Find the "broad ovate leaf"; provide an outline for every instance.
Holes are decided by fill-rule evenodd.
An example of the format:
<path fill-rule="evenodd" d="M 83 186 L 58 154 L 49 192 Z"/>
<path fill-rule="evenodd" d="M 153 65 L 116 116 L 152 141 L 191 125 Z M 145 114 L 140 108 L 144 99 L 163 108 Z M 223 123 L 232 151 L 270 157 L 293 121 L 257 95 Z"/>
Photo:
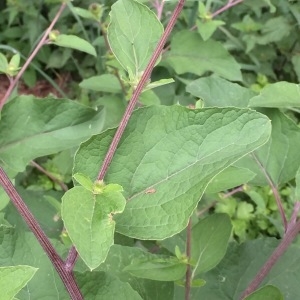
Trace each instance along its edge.
<path fill-rule="evenodd" d="M 267 285 L 263 287 L 252 293 L 244 299 L 247 300 L 284 300 L 283 296 L 278 288 L 274 286 L 271 285 Z"/>
<path fill-rule="evenodd" d="M 237 160 L 261 146 L 268 140 L 270 133 L 270 122 L 267 117 L 259 113 L 247 109 L 225 108 L 212 108 L 193 110 L 178 106 L 169 107 L 159 106 L 153 106 L 137 110 L 132 116 L 119 144 L 113 160 L 105 178 L 105 182 L 117 183 L 123 186 L 127 204 L 122 215 L 116 216 L 117 226 L 117 231 L 125 235 L 142 239 L 162 239 L 171 236 L 185 228 L 190 217 L 209 182 L 218 174 Z M 90 140 L 82 144 L 76 155 L 74 171 L 89 174 L 92 179 L 97 178 L 98 168 L 102 162 L 116 130 L 108 130 L 102 134 L 93 136 Z"/>
<path fill-rule="evenodd" d="M 99 266 L 105 259 L 111 246 L 114 242 L 115 221 L 113 219 L 113 215 L 117 213 L 121 213 L 124 209 L 126 201 L 121 192 L 122 188 L 115 184 L 105 186 L 98 190 L 92 192 L 81 186 L 70 189 L 62 198 L 62 218 L 67 231 L 79 254 L 88 267 L 92 270 Z"/>
<path fill-rule="evenodd" d="M 138 78 L 145 69 L 154 50 L 163 32 L 163 27 L 153 12 L 146 6 L 133 0 L 119 0 L 112 6 L 110 14 L 111 20 L 108 29 L 108 40 L 112 51 L 120 63 L 133 79 Z"/>

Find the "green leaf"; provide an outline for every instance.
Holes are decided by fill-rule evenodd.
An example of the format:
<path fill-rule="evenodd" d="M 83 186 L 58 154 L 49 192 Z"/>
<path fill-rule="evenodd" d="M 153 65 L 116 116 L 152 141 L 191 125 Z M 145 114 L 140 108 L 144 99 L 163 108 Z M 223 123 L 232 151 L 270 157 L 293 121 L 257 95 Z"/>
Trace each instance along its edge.
<path fill-rule="evenodd" d="M 140 278 L 133 276 L 125 270 L 126 267 L 131 265 L 132 262 L 136 260 L 152 260 L 161 256 L 152 254 L 148 252 L 144 251 L 139 248 L 135 247 L 129 247 L 118 245 L 113 245 L 110 249 L 109 253 L 106 260 L 97 270 L 106 272 L 105 273 L 118 278 L 123 282 L 129 283 L 133 289 L 139 293 L 144 300 L 173 300 L 174 286 L 174 282 L 169 282 L 152 280 Z M 121 297 L 117 297 L 114 299 L 124 299 Z"/>
<path fill-rule="evenodd" d="M 222 259 L 226 252 L 229 239 L 231 235 L 232 227 L 229 216 L 225 214 L 214 214 L 198 222 L 192 229 L 192 239 L 191 243 L 192 247 L 191 254 L 192 252 L 191 261 L 193 263 L 195 263 L 195 267 L 193 271 L 193 277 L 200 273 L 204 273 L 215 267 Z"/>
<path fill-rule="evenodd" d="M 297 84 L 281 81 L 283 82 L 279 82 L 272 84 L 268 84 L 261 90 L 260 95 L 253 97 L 249 102 L 249 107 L 273 107 L 277 108 L 296 107 L 300 107 L 300 88 L 299 84 Z"/>
<path fill-rule="evenodd" d="M 133 275 L 137 277 L 142 278 L 153 280 L 164 281 L 173 281 L 178 280 L 182 278 L 186 272 L 186 264 L 174 257 L 175 258 L 167 258 L 163 259 L 163 258 L 158 259 L 158 258 L 150 260 L 136 260 L 132 262 L 129 266 L 125 267 L 124 271 L 126 271 Z"/>
<path fill-rule="evenodd" d="M 141 94 L 138 101 L 147 106 L 154 105 L 158 105 L 160 104 L 160 100 L 158 96 L 156 95 L 154 91 L 150 90 L 146 90 Z"/>
<path fill-rule="evenodd" d="M 209 39 L 219 26 L 221 26 L 225 24 L 223 21 L 210 19 L 211 20 L 202 20 L 204 21 L 197 20 L 196 24 L 197 24 L 198 31 L 200 34 L 203 40 L 206 41 Z"/>
<path fill-rule="evenodd" d="M 162 239 L 175 234 L 185 228 L 188 221 L 206 187 L 212 178 L 243 156 L 265 143 L 269 137 L 270 131 L 270 121 L 263 115 L 247 109 L 241 110 L 234 108 L 212 108 L 197 110 L 192 110 L 178 106 L 169 107 L 159 106 L 151 106 L 134 112 L 123 135 L 105 179 L 106 182 L 115 182 L 123 186 L 127 202 L 126 208 L 122 215 L 116 216 L 117 226 L 117 231 L 128 236 L 144 239 Z M 89 174 L 92 179 L 97 177 L 99 167 L 102 163 L 113 136 L 116 130 L 109 130 L 100 135 L 94 136 L 80 147 L 75 158 L 74 172 Z"/>
<path fill-rule="evenodd" d="M 11 300 L 30 280 L 34 275 L 36 273 L 37 269 L 29 266 L 25 266 L 19 265 L 20 266 L 6 267 L 0 267 L 0 281 L 1 299 L 6 300 Z"/>
<path fill-rule="evenodd" d="M 84 174 L 81 173 L 77 173 L 73 175 L 74 179 L 82 186 L 86 189 L 92 192 L 93 190 L 94 183 L 93 183 L 89 177 Z"/>
<path fill-rule="evenodd" d="M 292 57 L 291 62 L 292 62 L 295 73 L 297 74 L 298 82 L 300 82 L 300 55 L 298 54 L 296 54 Z"/>
<path fill-rule="evenodd" d="M 63 284 L 44 251 L 41 247 L 32 233 L 22 231 L 26 226 L 23 222 L 23 226 L 18 226 L 18 231 L 14 228 L 10 228 L 2 226 L 0 228 L 0 265 L 30 265 L 32 269 L 37 268 L 36 274 L 18 294 L 16 298 L 21 300 L 26 299 L 54 299 L 69 300 L 70 298 Z M 54 241 L 51 241 L 59 251 L 61 254 L 62 245 Z M 16 276 L 13 281 L 19 281 Z M 0 292 L 3 292 L 2 287 Z"/>
<path fill-rule="evenodd" d="M 65 99 L 45 98 L 41 99 L 30 96 L 19 96 L 6 104 L 3 108 L 0 123 L 0 160 L 4 165 L 17 171 L 23 171 L 26 165 L 33 159 L 42 156 L 58 152 L 78 145 L 92 135 L 101 132 L 104 120 L 102 111 L 97 111 L 70 100 Z"/>
<path fill-rule="evenodd" d="M 98 21 L 94 14 L 92 13 L 88 10 L 78 7 L 72 7 L 72 11 L 77 15 L 83 18 L 92 20 L 96 21 L 94 20 Z"/>
<path fill-rule="evenodd" d="M 61 47 L 71 48 L 74 49 L 87 53 L 96 57 L 97 56 L 95 48 L 88 42 L 85 40 L 74 35 L 71 35 L 59 34 L 55 40 L 51 42 L 51 43 Z"/>
<path fill-rule="evenodd" d="M 108 40 L 112 51 L 125 70 L 134 78 L 139 78 L 142 71 L 144 71 L 157 44 L 163 32 L 163 27 L 154 13 L 148 7 L 133 0 L 119 0 L 113 5 L 112 5 L 110 14 L 111 20 L 108 29 Z"/>
<path fill-rule="evenodd" d="M 92 270 L 99 266 L 105 259 L 111 246 L 114 241 L 115 222 L 112 218 L 113 214 L 120 213 L 124 210 L 126 201 L 121 192 L 121 187 L 117 185 L 108 185 L 102 189 L 101 193 L 94 194 L 83 187 L 75 187 L 67 191 L 62 198 L 62 218 L 70 238 L 75 246 L 79 254 L 89 268 Z"/>
<path fill-rule="evenodd" d="M 239 107 L 247 107 L 249 100 L 257 94 L 254 92 L 235 83 L 232 83 L 224 79 L 217 77 L 204 77 L 196 80 L 187 85 L 186 91 L 199 98 L 203 100 L 205 107 L 213 107 L 211 106 L 222 107 L 230 106 Z"/>
<path fill-rule="evenodd" d="M 212 193 L 210 194 L 216 193 L 230 189 L 244 184 L 248 182 L 253 179 L 256 175 L 256 174 L 248 169 L 239 168 L 232 166 L 219 173 L 216 177 L 213 178 L 213 179 L 209 184 L 205 192 L 208 193 Z"/>
<path fill-rule="evenodd" d="M 8 68 L 8 62 L 6 56 L 1 53 L 0 54 L 0 73 L 6 73 Z"/>
<path fill-rule="evenodd" d="M 259 289 L 251 294 L 244 299 L 247 300 L 284 300 L 283 296 L 280 291 L 277 287 L 271 285 L 267 285 Z"/>
<path fill-rule="evenodd" d="M 296 179 L 295 195 L 296 201 L 300 201 L 300 168 L 299 168 L 296 174 L 295 181 Z"/>
<path fill-rule="evenodd" d="M 143 91 L 144 91 L 158 87 L 168 84 L 175 82 L 174 79 L 170 78 L 168 79 L 163 79 L 149 83 L 144 89 Z"/>
<path fill-rule="evenodd" d="M 171 50 L 166 56 L 166 62 L 175 70 L 177 74 L 192 73 L 201 76 L 206 72 L 210 71 L 229 80 L 236 81 L 242 81 L 240 66 L 230 54 L 226 50 L 221 43 L 211 40 L 204 42 L 198 33 L 189 31 L 180 31 L 173 36 L 171 43 Z"/>
<path fill-rule="evenodd" d="M 300 146 L 300 129 L 295 123 L 282 113 L 275 109 L 265 109 L 264 112 L 272 121 L 272 131 L 270 140 L 262 147 L 256 150 L 251 154 L 234 164 L 239 167 L 246 168 L 255 173 L 256 175 L 254 179 L 250 181 L 251 184 L 258 185 L 270 185 L 265 175 L 267 174 L 275 185 L 283 184 L 294 178 L 300 164 L 299 150 Z"/>
<path fill-rule="evenodd" d="M 95 91 L 107 92 L 112 93 L 119 93 L 122 91 L 120 83 L 116 77 L 117 76 L 115 76 L 111 74 L 102 74 L 104 75 L 97 76 L 93 76 L 89 78 L 82 81 L 79 85 L 81 88 L 88 89 Z"/>
<path fill-rule="evenodd" d="M 144 300 L 127 282 L 124 282 L 108 273 L 100 272 L 96 271 L 96 272 L 75 273 L 76 279 L 79 284 L 80 289 L 83 295 L 85 300 L 103 300 L 101 299 L 110 300 L 114 300 L 118 299 L 127 300 Z"/>

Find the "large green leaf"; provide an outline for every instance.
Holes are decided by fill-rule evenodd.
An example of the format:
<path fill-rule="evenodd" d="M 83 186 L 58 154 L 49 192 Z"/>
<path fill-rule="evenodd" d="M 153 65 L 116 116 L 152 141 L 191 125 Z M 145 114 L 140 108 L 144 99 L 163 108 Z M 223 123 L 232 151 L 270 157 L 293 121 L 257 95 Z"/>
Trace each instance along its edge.
<path fill-rule="evenodd" d="M 209 71 L 212 72 L 229 80 L 238 81 L 242 80 L 240 69 L 240 66 L 226 50 L 221 43 L 211 40 L 206 41 L 204 42 L 198 33 L 189 31 L 179 31 L 173 38 L 171 42 L 171 49 L 166 57 L 166 61 L 173 67 L 177 74 L 189 73 L 193 73 L 200 76 Z"/>
<path fill-rule="evenodd" d="M 5 166 L 13 169 L 17 171 L 23 171 L 29 161 L 38 157 L 54 153 L 76 146 L 94 134 L 101 132 L 103 127 L 104 119 L 103 113 L 84 106 L 70 100 L 50 98 L 39 99 L 31 96 L 20 96 L 9 102 L 3 108 L 0 123 L 0 161 Z"/>
<path fill-rule="evenodd" d="M 1 299 L 6 300 L 11 300 L 27 283 L 34 275 L 37 270 L 37 269 L 30 266 L 18 265 L 20 266 L 6 267 L 0 267 L 0 283 Z"/>
<path fill-rule="evenodd" d="M 112 218 L 112 214 L 123 212 L 126 202 L 122 194 L 122 188 L 115 184 L 111 184 L 104 187 L 99 192 L 95 191 L 90 191 L 84 187 L 74 187 L 66 192 L 62 199 L 62 219 L 69 235 L 79 254 L 86 264 L 92 270 L 99 266 L 105 259 L 111 246 L 114 241 L 115 222 Z"/>
<path fill-rule="evenodd" d="M 266 86 L 261 90 L 260 95 L 253 97 L 249 102 L 249 107 L 279 107 L 277 108 L 284 107 L 300 107 L 300 88 L 299 84 L 296 84 L 282 81 L 284 82 L 279 82 L 272 84 Z"/>
<path fill-rule="evenodd" d="M 294 178 L 300 164 L 299 147 L 300 149 L 300 129 L 292 120 L 276 109 L 267 109 L 263 112 L 272 120 L 272 131 L 270 140 L 262 147 L 236 163 L 236 166 L 247 168 L 256 174 L 255 178 L 249 182 L 253 184 L 260 185 L 268 185 L 269 183 L 266 178 L 266 174 L 268 175 L 275 185 L 281 184 L 285 183 Z"/>
<path fill-rule="evenodd" d="M 112 51 L 120 63 L 127 71 L 132 79 L 140 77 L 141 73 L 145 69 L 154 50 L 163 32 L 163 27 L 155 15 L 148 7 L 133 0 L 119 0 L 112 6 L 110 14 L 111 20 L 108 29 L 108 40 Z"/>
<path fill-rule="evenodd" d="M 122 234 L 143 239 L 162 239 L 175 234 L 184 228 L 210 180 L 219 173 L 239 159 L 262 145 L 268 140 L 270 132 L 270 122 L 264 115 L 247 109 L 241 110 L 233 108 L 211 108 L 200 110 L 191 110 L 178 106 L 169 107 L 159 106 L 154 106 L 136 111 L 131 118 L 118 147 L 105 179 L 109 183 L 117 183 L 123 186 L 127 200 L 127 204 L 123 213 L 116 217 L 117 225 L 116 230 Z M 90 175 L 95 180 L 100 166 L 114 134 L 116 130 L 108 130 L 102 134 L 94 136 L 89 140 L 81 145 L 75 159 L 74 171 Z"/>
<path fill-rule="evenodd" d="M 201 274 L 201 278 L 205 279 L 206 285 L 198 289 L 192 289 L 191 294 L 191 300 L 202 299 L 207 299 L 222 300 L 226 299 L 239 300 L 242 293 L 249 284 L 277 246 L 279 241 L 273 238 L 265 238 L 246 242 L 240 245 L 235 244 L 231 244 L 224 258 L 217 267 L 205 274 Z M 280 290 L 285 300 L 296 300 L 300 294 L 300 288 L 299 284 L 300 276 L 300 245 L 292 245 L 284 254 L 276 264 L 261 285 L 274 285 Z M 175 299 L 183 299 L 184 289 L 177 288 Z"/>
<path fill-rule="evenodd" d="M 186 90 L 193 95 L 203 100 L 205 107 L 213 107 L 211 106 L 222 107 L 230 106 L 239 107 L 247 107 L 249 100 L 256 95 L 254 92 L 235 83 L 233 83 L 219 77 L 204 77 L 196 80 L 187 85 Z"/>
<path fill-rule="evenodd" d="M 193 271 L 193 276 L 194 276 L 200 273 L 204 273 L 215 267 L 221 260 L 224 256 L 226 252 L 229 239 L 231 235 L 232 227 L 229 216 L 225 214 L 214 214 L 198 222 L 192 229 L 192 243 L 191 241 L 192 248 L 191 255 L 192 263 L 196 265 Z"/>

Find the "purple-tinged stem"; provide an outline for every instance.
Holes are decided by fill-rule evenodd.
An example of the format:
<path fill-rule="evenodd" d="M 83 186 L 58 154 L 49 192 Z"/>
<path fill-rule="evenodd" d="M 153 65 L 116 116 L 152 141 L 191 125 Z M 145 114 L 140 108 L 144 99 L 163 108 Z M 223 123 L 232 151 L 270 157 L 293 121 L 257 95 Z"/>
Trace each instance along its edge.
<path fill-rule="evenodd" d="M 30 55 L 23 66 L 18 73 L 14 79 L 14 80 L 10 81 L 10 84 L 4 96 L 0 101 L 0 110 L 1 112 L 2 108 L 11 94 L 16 85 L 26 69 L 29 65 L 40 49 L 45 43 L 47 39 L 49 34 L 52 30 L 53 28 L 60 16 L 67 4 L 66 2 L 63 2 L 59 9 L 50 25 L 45 32 L 42 38 L 39 42 L 34 50 Z"/>
<path fill-rule="evenodd" d="M 187 266 L 185 280 L 185 300 L 189 300 L 190 298 L 191 282 L 192 276 L 192 272 L 190 263 L 188 263 Z M 186 255 L 188 259 L 189 262 L 191 258 L 191 241 L 192 227 L 192 223 L 190 218 L 187 226 L 187 230 L 186 249 Z"/>
<path fill-rule="evenodd" d="M 271 188 L 277 204 L 281 216 L 282 222 L 286 233 L 288 225 L 287 222 L 287 221 L 284 210 L 282 205 L 280 196 L 277 188 L 273 182 L 271 178 L 267 172 L 264 167 L 258 159 L 254 153 L 252 153 L 252 156 L 259 166 L 264 174 Z"/>
<path fill-rule="evenodd" d="M 243 0 L 239 0 L 233 1 L 235 0 L 229 0 L 226 5 L 222 7 L 218 10 L 211 14 L 212 19 L 213 18 L 230 8 L 242 2 L 243 2 Z"/>
<path fill-rule="evenodd" d="M 156 14 L 158 19 L 161 20 L 163 10 L 165 2 L 164 0 L 157 0 L 153 1 L 153 6 L 156 10 Z"/>
<path fill-rule="evenodd" d="M 143 74 L 137 86 L 127 107 L 119 126 L 111 143 L 98 175 L 98 180 L 103 180 L 104 177 L 113 157 L 117 147 L 133 111 L 144 86 L 150 77 L 151 74 L 156 62 L 159 57 L 168 38 L 185 3 L 185 0 L 179 0 L 177 5 L 163 34 Z"/>
<path fill-rule="evenodd" d="M 46 235 L 22 199 L 8 177 L 2 168 L 0 166 L 0 183 L 21 216 L 35 236 L 56 269 L 72 299 L 75 300 L 83 300 L 83 297 L 76 282 L 74 278 L 73 273 L 69 272 L 65 269 L 65 265 L 63 261 L 53 246 L 48 239 Z"/>
<path fill-rule="evenodd" d="M 289 229 L 285 234 L 282 240 L 278 246 L 274 251 L 267 261 L 259 271 L 253 280 L 246 289 L 243 293 L 240 298 L 242 300 L 257 289 L 261 283 L 270 271 L 271 269 L 274 265 L 287 249 L 292 242 L 298 234 L 300 230 L 300 220 L 293 224 L 294 225 L 290 224 Z"/>
<path fill-rule="evenodd" d="M 67 258 L 65 261 L 65 267 L 66 271 L 71 272 L 73 272 L 72 271 L 74 267 L 78 257 L 78 253 L 75 247 L 73 245 L 69 251 Z"/>

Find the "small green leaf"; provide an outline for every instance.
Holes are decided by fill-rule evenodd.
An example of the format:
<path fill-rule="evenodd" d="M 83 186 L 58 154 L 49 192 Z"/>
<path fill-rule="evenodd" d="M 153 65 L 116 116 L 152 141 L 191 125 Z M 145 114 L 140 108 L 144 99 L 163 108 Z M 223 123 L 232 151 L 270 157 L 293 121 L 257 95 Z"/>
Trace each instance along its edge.
<path fill-rule="evenodd" d="M 112 51 L 122 66 L 129 73 L 131 81 L 139 77 L 142 71 L 144 71 L 155 48 L 163 32 L 163 27 L 154 13 L 146 6 L 133 0 L 120 0 L 112 5 L 110 15 L 111 20 L 108 29 L 108 40 Z"/>
<path fill-rule="evenodd" d="M 267 285 L 257 290 L 245 298 L 245 300 L 284 300 L 284 298 L 280 291 L 277 287 L 271 285 Z"/>
<path fill-rule="evenodd" d="M 173 281 L 181 279 L 184 275 L 186 271 L 186 265 L 176 258 L 164 258 L 166 259 L 160 258 L 162 259 L 142 260 L 138 260 L 134 261 L 128 266 L 123 269 L 136 277 L 143 278 L 161 281 Z"/>
<path fill-rule="evenodd" d="M 34 275 L 38 269 L 30 266 L 20 265 L 19 266 L 7 267 L 0 267 L 0 283 L 1 299 L 4 300 L 10 300 L 29 282 Z"/>
<path fill-rule="evenodd" d="M 210 19 L 211 20 L 203 20 L 201 21 L 197 20 L 197 25 L 198 31 L 200 34 L 203 40 L 205 41 L 209 39 L 219 26 L 221 26 L 225 24 L 223 21 Z"/>
<path fill-rule="evenodd" d="M 79 254 L 88 267 L 92 270 L 98 267 L 105 259 L 111 246 L 114 241 L 115 222 L 112 218 L 114 214 L 121 213 L 125 207 L 126 201 L 121 192 L 119 185 L 108 185 L 102 188 L 102 192 L 98 194 L 92 193 L 83 187 L 74 187 L 66 192 L 62 199 L 62 218 L 70 238 L 74 244 Z"/>
<path fill-rule="evenodd" d="M 200 273 L 204 273 L 215 267 L 222 259 L 226 252 L 229 239 L 231 235 L 232 227 L 229 216 L 225 214 L 214 214 L 202 220 L 196 225 L 192 229 L 192 240 L 191 261 L 196 263 L 195 269 L 193 270 L 193 274 L 196 275 Z"/>
<path fill-rule="evenodd" d="M 93 13 L 88 10 L 78 7 L 73 7 L 72 10 L 75 14 L 83 18 L 93 20 L 97 20 Z"/>
<path fill-rule="evenodd" d="M 174 79 L 170 78 L 168 79 L 163 79 L 153 82 L 149 83 L 144 89 L 143 91 L 144 91 L 155 88 L 161 86 L 175 82 Z"/>
<path fill-rule="evenodd" d="M 182 254 L 179 247 L 176 245 L 175 250 L 175 254 L 178 259 L 181 259 L 182 255 Z"/>
<path fill-rule="evenodd" d="M 97 76 L 93 76 L 89 78 L 82 81 L 79 85 L 81 88 L 104 92 L 115 93 L 120 93 L 122 90 L 120 83 L 116 77 L 117 76 L 115 76 L 111 74 L 102 74 L 104 75 Z"/>
<path fill-rule="evenodd" d="M 201 287 L 205 285 L 206 283 L 206 281 L 202 279 L 194 279 L 196 280 L 192 280 L 191 285 L 191 287 Z M 181 280 L 177 280 L 179 281 L 175 281 L 175 284 L 180 286 L 185 287 L 185 281 Z"/>
<path fill-rule="evenodd" d="M 95 49 L 90 43 L 85 40 L 74 35 L 69 35 L 59 34 L 56 38 L 52 43 L 58 46 L 63 47 L 75 49 L 92 55 L 95 56 L 97 56 Z"/>
<path fill-rule="evenodd" d="M 88 190 L 92 192 L 93 190 L 94 184 L 89 177 L 84 174 L 80 173 L 77 173 L 73 175 L 74 179 L 82 186 Z"/>

